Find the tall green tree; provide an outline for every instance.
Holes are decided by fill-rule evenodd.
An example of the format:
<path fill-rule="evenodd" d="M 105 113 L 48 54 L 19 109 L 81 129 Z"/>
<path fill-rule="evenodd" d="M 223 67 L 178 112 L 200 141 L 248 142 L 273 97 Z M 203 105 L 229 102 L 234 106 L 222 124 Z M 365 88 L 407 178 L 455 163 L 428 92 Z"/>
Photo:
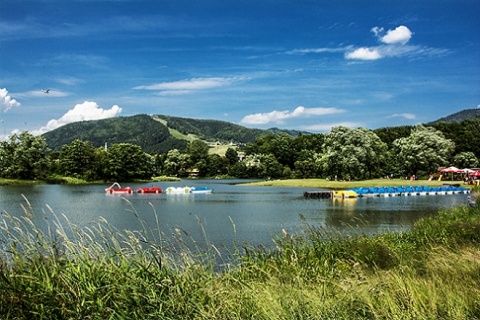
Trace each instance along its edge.
<path fill-rule="evenodd" d="M 251 154 L 246 156 L 242 162 L 243 165 L 244 163 L 245 169 L 245 177 L 254 178 L 259 178 L 263 176 L 264 168 L 261 161 L 262 159 L 262 154 Z M 235 166 L 233 167 L 237 167 L 239 166 Z"/>
<path fill-rule="evenodd" d="M 262 178 L 266 178 L 271 179 L 281 178 L 283 174 L 283 167 L 276 158 L 273 154 L 267 154 L 265 155 L 261 155 L 261 163 L 263 171 L 262 172 L 260 177 Z"/>
<path fill-rule="evenodd" d="M 330 132 L 325 134 L 324 139 L 323 148 L 322 146 L 323 152 L 321 156 L 320 163 L 322 170 L 328 178 L 334 178 L 341 177 L 344 171 L 342 161 L 343 145 L 344 141 L 343 140 L 345 135 L 350 129 L 343 127 L 334 127 Z"/>
<path fill-rule="evenodd" d="M 156 154 L 152 157 L 154 157 L 154 175 L 159 175 L 163 174 L 165 170 L 164 165 L 166 157 L 166 154 Z"/>
<path fill-rule="evenodd" d="M 332 178 L 336 177 L 344 179 L 355 178 L 370 178 L 381 175 L 381 169 L 386 161 L 387 151 L 387 145 L 381 141 L 379 137 L 372 131 L 364 128 L 352 129 L 341 126 L 332 128 L 330 133 L 325 134 L 323 149 L 324 151 L 320 160 L 323 170 Z"/>
<path fill-rule="evenodd" d="M 168 152 L 164 162 L 164 174 L 171 176 L 178 176 L 182 177 L 186 176 L 186 171 L 187 171 L 190 159 L 188 154 L 183 154 L 177 149 L 173 149 Z"/>
<path fill-rule="evenodd" d="M 229 167 L 228 174 L 233 177 L 240 178 L 248 178 L 250 177 L 247 172 L 247 166 L 245 162 L 246 161 L 240 161 L 233 165 L 234 166 Z"/>
<path fill-rule="evenodd" d="M 109 147 L 106 153 L 106 157 L 104 166 L 105 176 L 108 180 L 123 181 L 131 181 L 135 179 L 148 179 L 152 177 L 154 161 L 153 157 L 145 153 L 140 146 L 127 143 L 118 143 Z"/>
<path fill-rule="evenodd" d="M 48 172 L 48 154 L 49 150 L 44 138 L 40 136 L 33 136 L 30 132 L 24 131 L 19 134 L 14 134 L 10 136 L 8 141 L 4 141 L 0 146 L 0 162 L 2 166 L 2 172 L 4 177 L 19 179 L 41 179 L 47 176 Z"/>
<path fill-rule="evenodd" d="M 187 145 L 187 149 L 186 152 L 190 157 L 190 161 L 194 164 L 202 160 L 206 160 L 208 156 L 209 148 L 209 147 L 204 141 L 200 140 L 197 139 L 192 141 Z"/>
<path fill-rule="evenodd" d="M 103 147 L 99 147 L 95 149 L 95 155 L 96 163 L 98 164 L 96 168 L 95 169 L 96 180 L 101 180 L 108 181 L 112 180 L 110 175 L 107 171 L 108 159 L 107 150 Z"/>
<path fill-rule="evenodd" d="M 277 160 L 280 164 L 289 166 L 290 168 L 294 167 L 296 152 L 295 146 L 293 142 L 293 138 L 285 133 L 280 133 L 278 134 L 269 134 L 263 135 L 256 139 L 254 143 L 248 144 L 245 150 L 246 154 L 273 154 Z"/>
<path fill-rule="evenodd" d="M 417 125 L 408 137 L 396 139 L 393 144 L 394 148 L 393 150 L 396 155 L 397 164 L 399 169 L 403 170 L 405 175 L 416 175 L 421 171 L 426 173 L 437 172 L 438 167 L 447 165 L 452 154 L 455 148 L 454 142 L 444 137 L 443 133 L 432 127 L 426 127 L 422 125 Z"/>
<path fill-rule="evenodd" d="M 187 147 L 187 153 L 189 157 L 189 164 L 191 168 L 195 168 L 199 170 L 199 174 L 201 177 L 205 176 L 207 171 L 208 171 L 207 167 L 209 147 L 205 142 L 197 139 L 190 142 Z"/>
<path fill-rule="evenodd" d="M 398 126 L 394 127 L 391 127 L 381 128 L 374 130 L 375 134 L 385 143 L 389 146 L 391 146 L 395 140 L 399 139 L 400 138 L 404 138 L 409 136 L 414 126 Z"/>
<path fill-rule="evenodd" d="M 9 140 L 10 141 L 0 141 L 0 173 L 1 177 L 6 178 L 13 178 L 14 170 L 14 156 L 16 145 Z"/>
<path fill-rule="evenodd" d="M 233 166 L 234 165 L 239 161 L 238 157 L 238 153 L 234 148 L 230 147 L 226 150 L 225 155 L 225 157 L 227 162 L 229 166 Z"/>
<path fill-rule="evenodd" d="M 295 160 L 297 154 L 297 150 L 295 150 L 295 146 L 293 142 L 293 138 L 289 135 L 285 133 L 280 133 L 275 135 L 270 144 L 268 152 L 265 154 L 272 154 L 277 160 L 281 165 L 287 166 L 293 169 Z"/>
<path fill-rule="evenodd" d="M 317 177 L 320 173 L 318 164 L 319 154 L 310 150 L 306 149 L 301 151 L 294 164 L 295 168 L 295 176 L 299 178 L 310 178 Z"/>
<path fill-rule="evenodd" d="M 473 152 L 463 152 L 456 154 L 453 159 L 453 164 L 458 167 L 461 168 L 474 168 L 478 166 L 479 165 L 479 161 L 478 159 Z"/>
<path fill-rule="evenodd" d="M 458 154 L 462 152 L 473 152 L 476 157 L 480 159 L 480 118 L 474 118 L 459 122 L 453 122 L 449 123 L 441 122 L 433 126 L 435 128 L 440 131 L 444 134 L 445 138 L 452 140 L 455 144 L 455 154 Z"/>
<path fill-rule="evenodd" d="M 96 169 L 99 165 L 98 161 L 97 161 L 95 149 L 92 143 L 88 141 L 84 141 L 77 139 L 68 145 L 64 145 L 61 150 L 59 156 L 60 169 L 61 173 L 67 176 L 89 180 L 95 180 L 97 177 Z"/>
<path fill-rule="evenodd" d="M 364 128 L 358 128 L 353 130 L 351 138 L 349 139 L 349 143 L 355 147 L 354 149 L 356 152 L 355 156 L 360 164 L 359 170 L 356 170 L 361 177 L 369 179 L 383 175 L 382 169 L 386 163 L 388 149 L 386 144 L 372 131 Z"/>
<path fill-rule="evenodd" d="M 313 151 L 317 153 L 321 153 L 324 140 L 324 134 L 300 134 L 295 138 L 293 139 L 292 144 L 293 148 L 298 155 L 296 156 L 299 157 L 299 153 L 304 150 Z"/>
<path fill-rule="evenodd" d="M 228 173 L 228 169 L 229 167 L 227 159 L 217 154 L 210 154 L 207 159 L 207 167 L 206 176 L 213 177 L 219 175 L 224 175 Z"/>

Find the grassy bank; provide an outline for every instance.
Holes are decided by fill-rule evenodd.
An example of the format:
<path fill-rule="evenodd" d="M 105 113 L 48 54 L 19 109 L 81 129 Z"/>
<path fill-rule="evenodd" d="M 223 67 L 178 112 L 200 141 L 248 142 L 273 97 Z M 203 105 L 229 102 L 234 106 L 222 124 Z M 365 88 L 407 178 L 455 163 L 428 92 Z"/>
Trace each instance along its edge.
<path fill-rule="evenodd" d="M 199 255 L 185 249 L 185 232 L 177 229 L 169 239 L 168 251 L 164 241 L 149 241 L 152 229 L 137 233 L 116 231 L 105 221 L 90 225 L 87 229 L 53 224 L 48 232 L 42 232 L 30 221 L 31 207 L 25 206 L 25 217 L 18 219 L 3 213 L 0 228 L 0 318 L 5 319 L 480 319 L 480 204 L 477 200 L 477 207 L 459 207 L 419 221 L 412 230 L 402 233 L 386 233 L 371 237 L 360 235 L 344 237 L 334 231 L 306 226 L 303 234 L 278 234 L 276 249 L 255 248 L 245 244 L 237 247 L 228 259 L 218 257 L 216 248 Z M 219 270 L 214 267 L 223 259 L 236 262 Z M 156 235 L 166 241 L 163 234 Z"/>
<path fill-rule="evenodd" d="M 26 185 L 51 184 L 79 185 L 105 184 L 105 181 L 97 180 L 99 181 L 88 181 L 81 179 L 77 178 L 60 176 L 55 175 L 49 177 L 44 180 L 28 180 L 12 179 L 8 179 L 0 178 L 0 186 L 15 185 L 20 185 L 24 186 Z M 137 180 L 133 182 L 143 183 L 152 182 L 163 182 L 180 181 L 181 179 L 176 177 L 160 176 L 156 176 L 149 180 Z"/>
<path fill-rule="evenodd" d="M 324 179 L 289 179 L 287 180 L 275 180 L 247 183 L 243 185 L 270 186 L 277 186 L 300 187 L 318 188 L 337 189 L 344 189 L 362 187 L 400 186 L 412 186 L 416 185 L 427 186 L 440 186 L 444 184 L 458 184 L 465 186 L 462 181 L 457 181 L 445 180 L 441 181 L 435 180 L 431 181 L 425 180 L 419 180 L 413 181 L 401 179 L 375 179 L 356 181 L 332 181 Z"/>
<path fill-rule="evenodd" d="M 42 184 L 46 183 L 44 181 L 34 180 L 26 180 L 10 179 L 0 178 L 0 186 L 17 185 L 35 185 Z"/>

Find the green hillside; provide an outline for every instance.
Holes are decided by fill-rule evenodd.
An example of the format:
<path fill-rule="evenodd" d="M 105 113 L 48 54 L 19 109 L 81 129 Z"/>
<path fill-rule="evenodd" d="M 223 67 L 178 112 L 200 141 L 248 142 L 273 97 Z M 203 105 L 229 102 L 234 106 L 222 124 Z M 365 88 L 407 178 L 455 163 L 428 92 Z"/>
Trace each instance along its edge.
<path fill-rule="evenodd" d="M 463 110 L 458 112 L 428 123 L 429 125 L 433 125 L 438 124 L 442 122 L 449 123 L 458 122 L 462 122 L 466 120 L 476 118 L 480 118 L 480 108 L 475 108 L 477 109 L 469 109 Z"/>
<path fill-rule="evenodd" d="M 69 144 L 76 139 L 92 142 L 95 147 L 100 147 L 106 144 L 123 143 L 130 143 L 141 146 L 144 151 L 151 154 L 165 153 L 174 148 L 184 151 L 189 141 L 199 139 L 209 142 L 220 141 L 224 146 L 231 142 L 242 143 L 254 142 L 262 134 L 277 134 L 282 132 L 294 136 L 310 133 L 291 130 L 283 130 L 276 128 L 265 130 L 247 128 L 230 122 L 215 120 L 194 119 L 161 115 L 142 115 L 132 116 L 71 123 L 44 134 L 48 146 L 53 150 L 60 150 L 63 145 Z M 446 137 L 454 141 L 458 149 L 480 154 L 480 108 L 464 110 L 427 124 L 443 132 Z M 408 136 L 413 126 L 400 126 L 373 130 L 382 140 L 389 145 L 397 138 Z"/>
<path fill-rule="evenodd" d="M 43 136 L 52 150 L 60 150 L 63 145 L 69 144 L 76 139 L 92 142 L 95 147 L 100 147 L 106 144 L 123 143 L 131 143 L 141 146 L 144 151 L 151 154 L 160 153 L 165 153 L 174 148 L 184 150 L 188 142 L 197 139 L 208 141 L 235 142 L 245 143 L 252 142 L 261 135 L 270 132 L 269 130 L 252 129 L 224 121 L 192 119 L 159 115 L 137 115 L 126 117 L 121 117 L 99 120 L 85 121 L 68 124 L 44 134 Z"/>
<path fill-rule="evenodd" d="M 242 126 L 228 122 L 216 120 L 209 120 L 185 118 L 160 115 L 155 116 L 156 117 L 165 121 L 169 129 L 173 129 L 184 135 L 193 135 L 203 140 L 210 140 L 233 141 L 245 143 L 246 142 L 252 142 L 259 136 L 267 132 L 264 130 L 246 128 Z"/>
<path fill-rule="evenodd" d="M 70 144 L 73 140 L 78 139 L 91 142 L 96 147 L 104 146 L 105 144 L 124 143 L 131 143 L 141 146 L 146 152 L 153 153 L 165 152 L 172 148 L 184 149 L 186 145 L 186 141 L 174 138 L 170 133 L 166 126 L 147 115 L 136 115 L 129 117 L 119 117 L 100 120 L 78 122 L 65 125 L 52 131 L 48 132 L 43 135 L 46 140 L 49 147 L 53 150 L 60 150 L 63 145 Z"/>

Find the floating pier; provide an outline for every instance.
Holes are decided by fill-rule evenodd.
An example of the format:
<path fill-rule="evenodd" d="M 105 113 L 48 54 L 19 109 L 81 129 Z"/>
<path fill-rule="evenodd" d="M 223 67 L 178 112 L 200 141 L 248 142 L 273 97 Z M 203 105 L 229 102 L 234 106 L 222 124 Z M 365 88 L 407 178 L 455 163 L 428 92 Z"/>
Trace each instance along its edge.
<path fill-rule="evenodd" d="M 358 198 L 365 197 L 383 197 L 406 196 L 416 196 L 439 195 L 465 194 L 471 193 L 469 188 L 462 187 L 455 185 L 444 185 L 439 187 L 419 186 L 386 187 L 357 188 L 350 189 L 357 193 Z"/>
<path fill-rule="evenodd" d="M 332 191 L 308 191 L 304 192 L 304 198 L 317 199 L 328 199 L 332 198 Z"/>
<path fill-rule="evenodd" d="M 350 198 L 377 197 L 411 196 L 443 195 L 460 194 L 466 194 L 470 193 L 470 189 L 456 185 L 444 185 L 439 187 L 419 186 L 386 187 L 372 187 L 354 188 L 345 190 L 329 191 L 308 191 L 304 192 L 304 197 L 312 199 L 322 199 L 339 198 L 343 199 Z"/>

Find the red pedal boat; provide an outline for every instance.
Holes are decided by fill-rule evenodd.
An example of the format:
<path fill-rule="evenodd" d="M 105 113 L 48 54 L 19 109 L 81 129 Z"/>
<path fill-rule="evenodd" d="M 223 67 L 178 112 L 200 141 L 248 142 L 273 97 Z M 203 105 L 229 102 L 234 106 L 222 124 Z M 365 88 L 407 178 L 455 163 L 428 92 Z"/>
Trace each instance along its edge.
<path fill-rule="evenodd" d="M 132 194 L 133 192 L 133 188 L 129 187 L 126 187 L 122 188 L 119 183 L 115 182 L 113 185 L 105 189 L 106 193 L 109 194 Z"/>
<path fill-rule="evenodd" d="M 144 194 L 159 194 L 163 192 L 162 188 L 154 186 L 150 187 L 141 187 L 137 189 L 137 193 Z"/>

